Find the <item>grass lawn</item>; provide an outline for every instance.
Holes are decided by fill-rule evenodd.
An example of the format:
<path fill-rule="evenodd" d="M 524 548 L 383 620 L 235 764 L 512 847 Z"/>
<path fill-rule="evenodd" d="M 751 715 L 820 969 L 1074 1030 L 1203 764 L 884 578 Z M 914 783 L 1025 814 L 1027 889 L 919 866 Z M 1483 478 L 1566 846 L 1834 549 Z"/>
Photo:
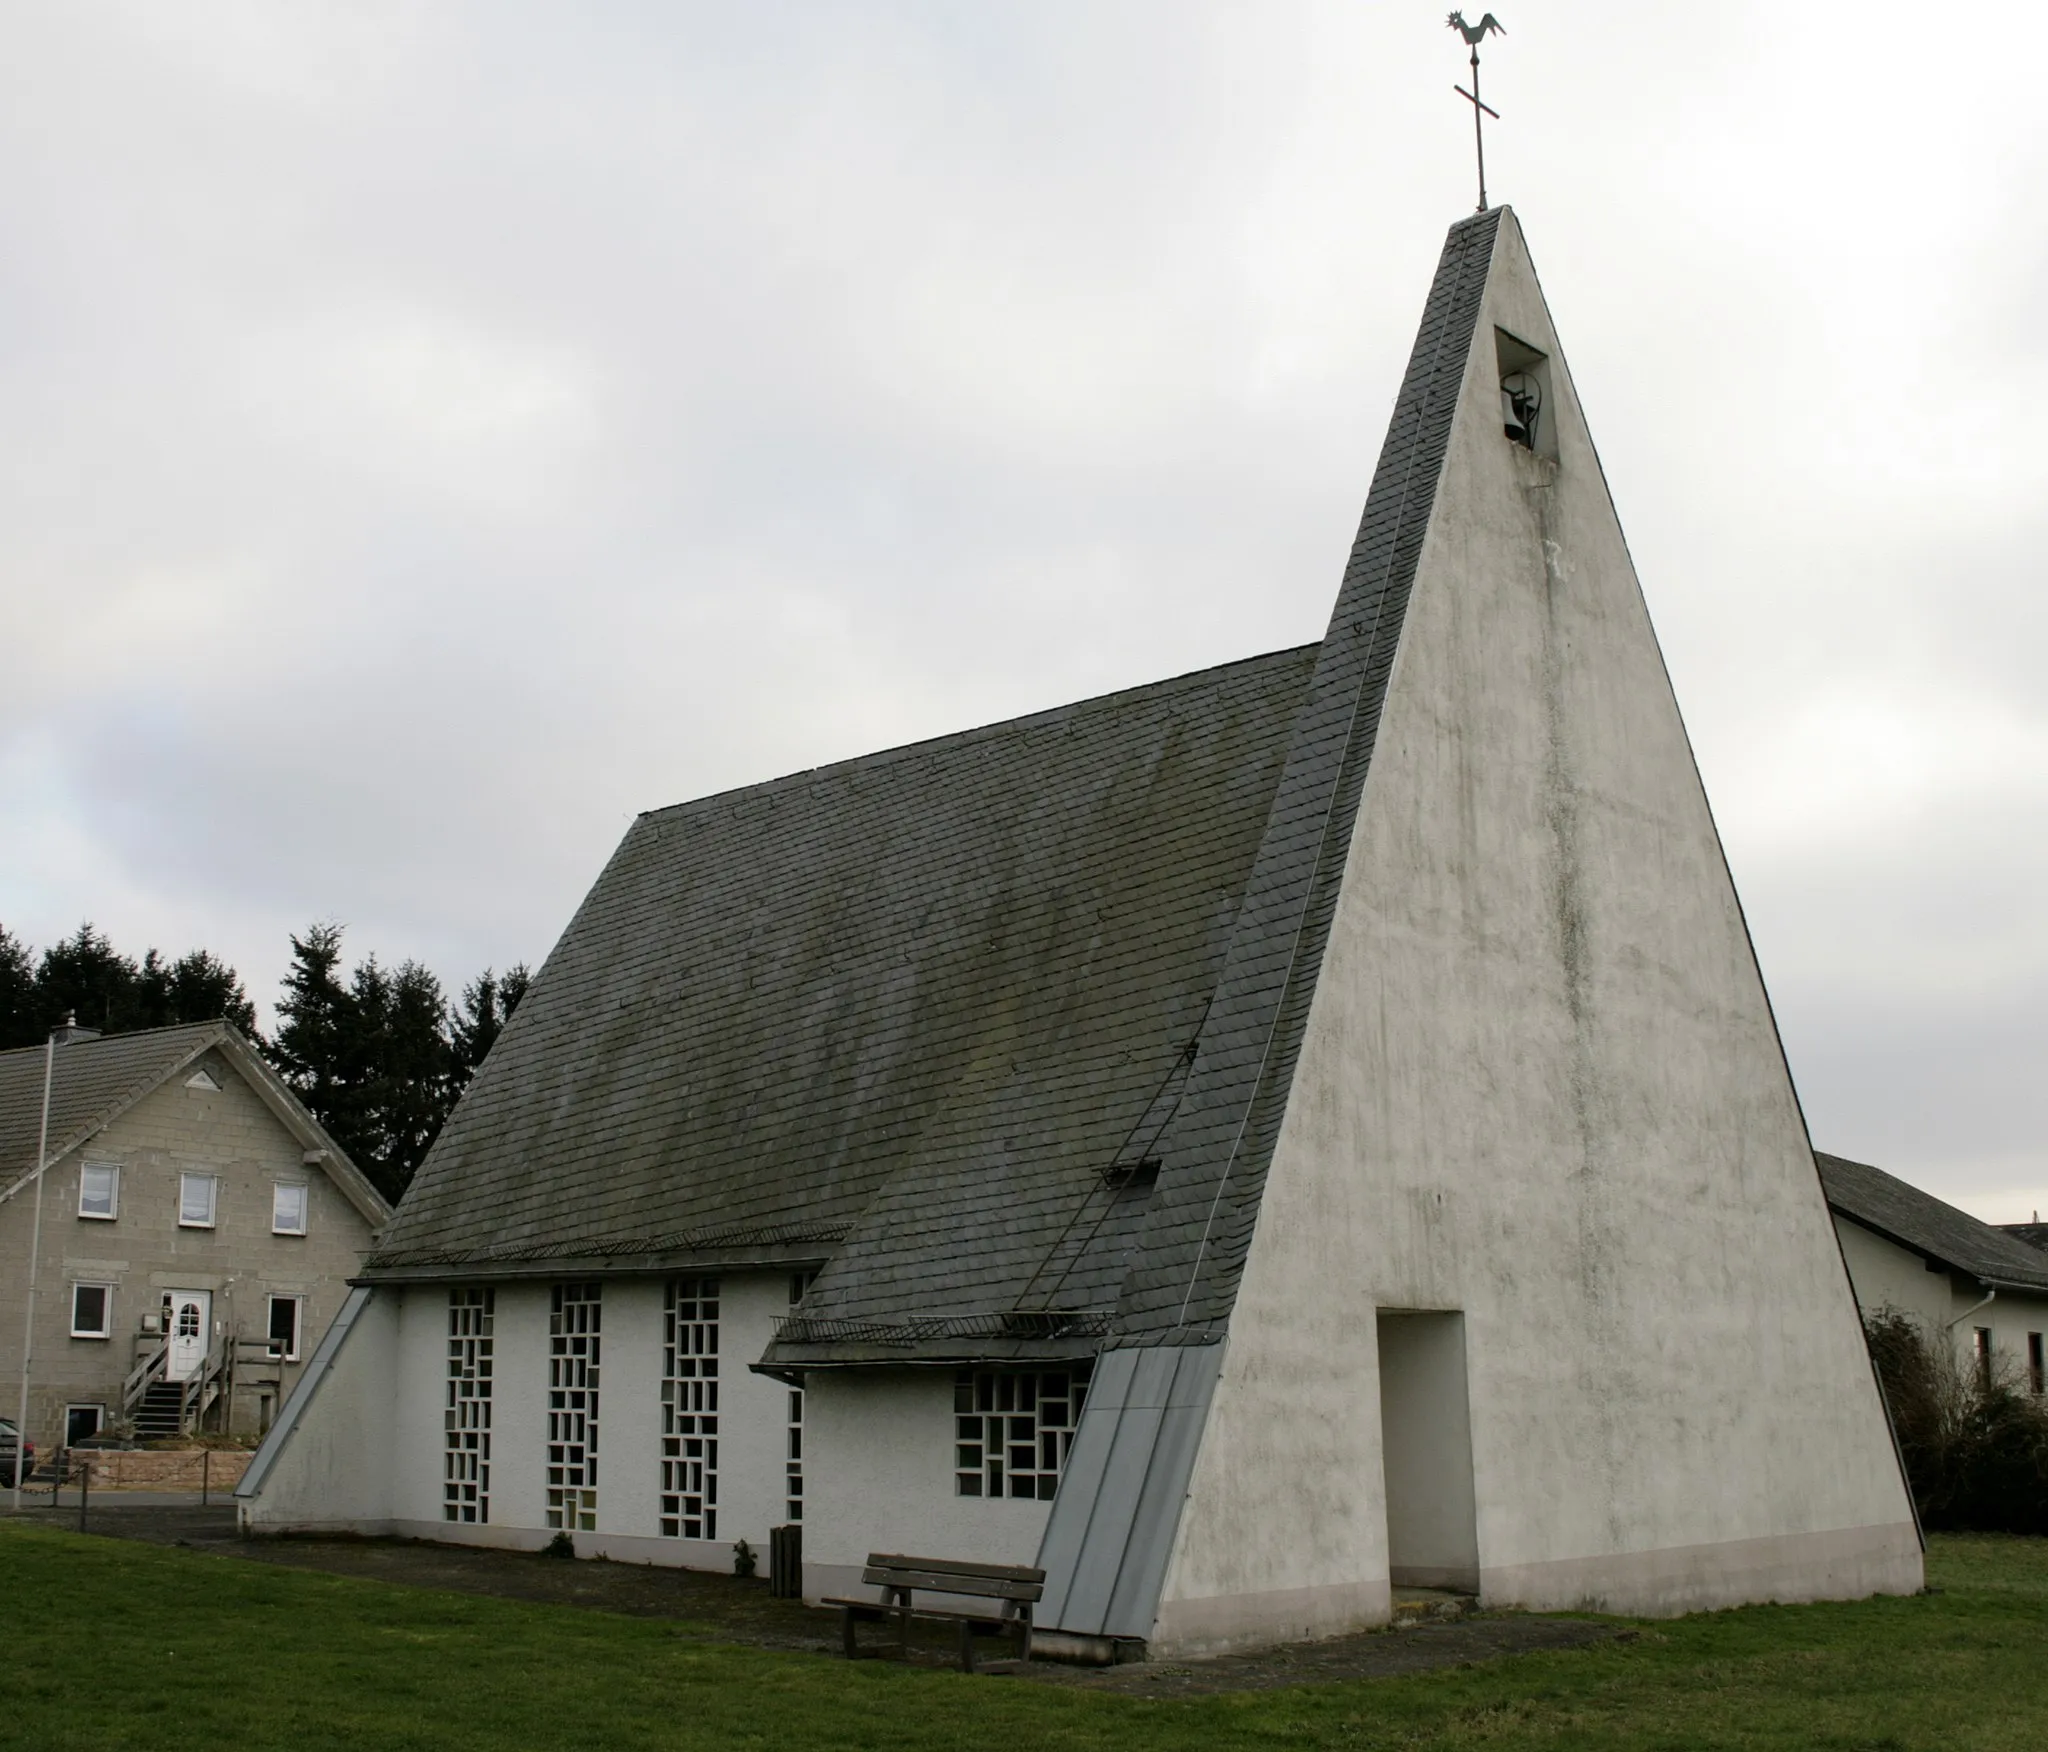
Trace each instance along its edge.
<path fill-rule="evenodd" d="M 1833 1606 L 1746 1609 L 1648 1625 L 1640 1640 L 1415 1677 L 1167 1701 L 1097 1695 L 1029 1682 L 734 1648 L 677 1623 L 393 1586 L 186 1551 L 0 1523 L 0 1744 L 54 1752 L 365 1748 L 877 1748 L 904 1749 L 1159 1748 L 1878 1748 L 2037 1752 L 2048 1745 L 2048 1540 L 1937 1538 L 1929 1557 L 1933 1596 Z"/>

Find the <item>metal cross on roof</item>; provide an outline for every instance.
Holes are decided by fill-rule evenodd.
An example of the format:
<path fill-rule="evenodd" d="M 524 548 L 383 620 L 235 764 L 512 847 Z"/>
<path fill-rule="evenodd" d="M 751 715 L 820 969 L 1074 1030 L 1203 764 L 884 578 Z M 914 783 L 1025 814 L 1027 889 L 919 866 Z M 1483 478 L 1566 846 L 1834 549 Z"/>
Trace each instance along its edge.
<path fill-rule="evenodd" d="M 1477 25 L 1468 25 L 1461 11 L 1453 11 L 1448 16 L 1447 25 L 1459 32 L 1471 50 L 1472 88 L 1469 92 L 1454 84 L 1454 91 L 1474 105 L 1475 145 L 1477 153 L 1479 193 L 1478 210 L 1484 212 L 1487 208 L 1484 168 L 1483 115 L 1499 119 L 1499 114 L 1480 99 L 1480 74 L 1479 45 L 1489 33 L 1505 34 L 1505 29 L 1491 12 L 1485 13 Z"/>

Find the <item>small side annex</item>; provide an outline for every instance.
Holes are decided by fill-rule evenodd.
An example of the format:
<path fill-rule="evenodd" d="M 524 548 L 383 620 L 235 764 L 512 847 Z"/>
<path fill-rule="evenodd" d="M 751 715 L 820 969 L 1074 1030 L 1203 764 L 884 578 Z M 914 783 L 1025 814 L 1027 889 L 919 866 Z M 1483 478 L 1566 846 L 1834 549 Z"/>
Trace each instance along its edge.
<path fill-rule="evenodd" d="M 733 1542 L 800 1519 L 809 1593 L 844 1592 L 870 1550 L 1037 1564 L 1048 1572 L 1040 1623 L 1074 1637 L 1198 1655 L 1384 1623 L 1400 1583 L 1460 1587 L 1493 1605 L 1651 1612 L 1916 1590 L 1922 1555 L 1839 1248 L 1739 904 L 1576 391 L 1514 214 L 1499 208 L 1451 227 L 1322 641 L 641 816 L 589 894 L 434 1149 L 240 1494 L 251 1529 L 342 1525 L 531 1546 L 567 1530 L 582 1553 L 728 1568 Z"/>

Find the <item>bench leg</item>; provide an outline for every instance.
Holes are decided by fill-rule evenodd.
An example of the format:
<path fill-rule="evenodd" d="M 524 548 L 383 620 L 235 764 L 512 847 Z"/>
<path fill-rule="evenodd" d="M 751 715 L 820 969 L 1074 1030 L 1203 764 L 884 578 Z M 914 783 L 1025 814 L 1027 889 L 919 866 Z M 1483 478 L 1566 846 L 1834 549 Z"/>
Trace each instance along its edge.
<path fill-rule="evenodd" d="M 845 1659 L 854 1660 L 859 1658 L 854 1613 L 850 1608 L 842 1608 L 842 1637 Z"/>
<path fill-rule="evenodd" d="M 963 1620 L 958 1626 L 960 1662 L 963 1671 L 970 1673 L 975 1672 L 975 1660 L 973 1646 L 973 1638 L 974 1626 Z"/>

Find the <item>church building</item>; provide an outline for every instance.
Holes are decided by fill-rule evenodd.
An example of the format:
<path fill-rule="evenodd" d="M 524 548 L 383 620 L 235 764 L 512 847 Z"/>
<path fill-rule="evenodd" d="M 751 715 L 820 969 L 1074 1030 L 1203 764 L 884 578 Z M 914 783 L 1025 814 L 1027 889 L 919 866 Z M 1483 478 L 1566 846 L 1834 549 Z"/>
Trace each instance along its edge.
<path fill-rule="evenodd" d="M 807 1594 L 848 1593 L 869 1551 L 1036 1565 L 1048 1573 L 1038 1624 L 1075 1640 L 1186 1656 L 1385 1623 L 1395 1585 L 1451 1586 L 1489 1605 L 1650 1613 L 1917 1590 L 1922 1551 L 1821 1183 L 1737 897 L 1594 447 L 1515 216 L 1495 208 L 1450 229 L 1323 640 L 641 815 L 611 858 L 419 1173 L 239 1493 L 250 1530 L 344 1529 L 533 1548 L 566 1531 L 580 1554 L 729 1571 L 736 1544 L 800 1522 Z"/>

